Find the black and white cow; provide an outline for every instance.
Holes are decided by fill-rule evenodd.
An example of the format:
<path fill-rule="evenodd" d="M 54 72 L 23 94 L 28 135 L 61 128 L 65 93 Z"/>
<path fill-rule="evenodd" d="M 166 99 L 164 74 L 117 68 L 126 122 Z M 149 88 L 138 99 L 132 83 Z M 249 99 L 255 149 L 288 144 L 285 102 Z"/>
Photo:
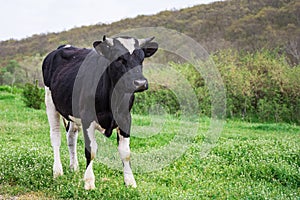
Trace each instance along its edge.
<path fill-rule="evenodd" d="M 104 36 L 102 41 L 97 41 L 93 43 L 94 49 L 76 48 L 69 45 L 64 45 L 59 47 L 48 55 L 44 60 L 42 68 L 45 87 L 45 100 L 48 119 L 50 126 L 50 136 L 54 154 L 53 177 L 63 175 L 63 171 L 60 156 L 61 135 L 60 132 L 60 115 L 64 118 L 69 121 L 67 128 L 67 140 L 70 156 L 70 166 L 71 170 L 78 170 L 78 164 L 76 148 L 79 126 L 83 129 L 85 144 L 86 170 L 84 175 L 85 189 L 95 189 L 95 179 L 92 167 L 97 150 L 97 145 L 94 131 L 98 130 L 108 137 L 111 136 L 113 129 L 117 129 L 118 149 L 124 168 L 124 181 L 127 186 L 137 187 L 130 165 L 130 150 L 129 143 L 131 119 L 130 112 L 134 99 L 134 93 L 143 91 L 148 89 L 148 84 L 147 80 L 142 73 L 142 65 L 144 58 L 152 56 L 158 50 L 158 43 L 152 42 L 153 38 L 143 39 L 137 39 L 130 37 L 125 37 L 107 38 Z"/>

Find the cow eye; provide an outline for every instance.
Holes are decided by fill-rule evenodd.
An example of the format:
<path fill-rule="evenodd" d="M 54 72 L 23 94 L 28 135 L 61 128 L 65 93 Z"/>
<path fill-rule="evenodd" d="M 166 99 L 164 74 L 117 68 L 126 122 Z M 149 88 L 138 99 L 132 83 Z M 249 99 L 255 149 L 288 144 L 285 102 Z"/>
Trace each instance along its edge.
<path fill-rule="evenodd" d="M 117 59 L 117 62 L 121 63 L 122 65 L 126 65 L 127 63 L 127 62 L 124 58 L 120 57 Z"/>

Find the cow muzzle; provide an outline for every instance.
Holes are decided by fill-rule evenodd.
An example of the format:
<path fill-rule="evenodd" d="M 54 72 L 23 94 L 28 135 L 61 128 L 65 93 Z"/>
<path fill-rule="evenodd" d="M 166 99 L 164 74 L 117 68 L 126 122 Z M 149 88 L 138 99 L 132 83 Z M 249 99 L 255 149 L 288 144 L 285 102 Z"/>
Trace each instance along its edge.
<path fill-rule="evenodd" d="M 135 87 L 135 92 L 141 92 L 148 89 L 148 83 L 146 79 L 137 79 L 136 81 L 135 79 L 133 83 Z"/>

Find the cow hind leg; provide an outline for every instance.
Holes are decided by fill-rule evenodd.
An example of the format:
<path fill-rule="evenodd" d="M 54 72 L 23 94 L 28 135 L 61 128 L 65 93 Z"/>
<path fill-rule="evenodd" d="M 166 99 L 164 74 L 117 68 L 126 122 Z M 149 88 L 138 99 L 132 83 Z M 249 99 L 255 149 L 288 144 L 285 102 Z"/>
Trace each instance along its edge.
<path fill-rule="evenodd" d="M 77 155 L 77 143 L 78 133 L 79 127 L 73 122 L 69 122 L 69 128 L 66 136 L 67 138 L 67 142 L 69 151 L 70 159 L 70 169 L 74 171 L 78 171 L 79 169 L 79 167 Z"/>
<path fill-rule="evenodd" d="M 96 156 L 97 150 L 97 145 L 95 135 L 96 122 L 92 122 L 86 130 L 86 127 L 88 127 L 83 125 L 84 136 L 85 144 L 85 154 L 87 163 L 86 170 L 84 176 L 84 180 L 85 184 L 84 188 L 87 190 L 90 190 L 95 188 L 95 177 L 93 171 L 93 161 Z"/>
<path fill-rule="evenodd" d="M 63 175 L 63 171 L 60 156 L 61 135 L 60 130 L 60 116 L 56 109 L 52 99 L 51 92 L 46 86 L 45 91 L 45 99 L 46 109 L 48 120 L 50 127 L 50 137 L 54 155 L 53 174 L 54 178 L 59 177 L 57 176 Z"/>
<path fill-rule="evenodd" d="M 131 138 L 122 136 L 121 130 L 119 129 L 117 129 L 118 135 L 118 148 L 119 154 L 123 164 L 124 180 L 126 186 L 128 186 L 137 187 L 136 182 L 133 175 L 130 164 L 130 139 Z"/>

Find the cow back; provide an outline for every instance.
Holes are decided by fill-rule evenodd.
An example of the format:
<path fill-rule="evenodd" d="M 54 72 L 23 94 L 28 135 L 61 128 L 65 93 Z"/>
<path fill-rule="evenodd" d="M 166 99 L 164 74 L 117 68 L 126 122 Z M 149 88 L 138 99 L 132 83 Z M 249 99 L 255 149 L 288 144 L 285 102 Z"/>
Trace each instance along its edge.
<path fill-rule="evenodd" d="M 83 61 L 87 55 L 89 53 L 90 53 L 91 49 L 80 48 L 70 47 L 66 48 L 62 47 L 60 47 L 56 50 L 55 50 L 48 54 L 44 60 L 42 67 L 43 76 L 44 80 L 44 84 L 51 89 L 51 81 L 53 80 L 53 76 L 61 71 L 66 69 L 67 68 L 78 68 Z"/>

